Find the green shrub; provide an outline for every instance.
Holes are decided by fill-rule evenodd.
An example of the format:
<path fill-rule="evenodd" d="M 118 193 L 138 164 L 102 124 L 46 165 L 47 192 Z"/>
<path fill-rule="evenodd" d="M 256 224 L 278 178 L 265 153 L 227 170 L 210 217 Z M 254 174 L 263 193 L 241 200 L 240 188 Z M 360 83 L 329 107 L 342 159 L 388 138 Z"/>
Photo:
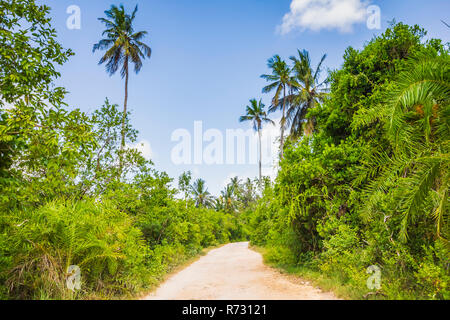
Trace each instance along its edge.
<path fill-rule="evenodd" d="M 422 262 L 419 263 L 417 272 L 414 273 L 420 290 L 426 299 L 441 299 L 450 300 L 450 280 L 449 267 L 448 250 L 442 242 L 436 242 L 434 246 L 424 247 L 425 255 Z"/>
<path fill-rule="evenodd" d="M 10 298 L 33 299 L 65 299 L 97 296 L 101 292 L 101 298 L 132 293 L 150 284 L 150 275 L 146 268 L 148 253 L 140 230 L 133 226 L 133 220 L 128 216 L 107 203 L 98 203 L 91 201 L 73 203 L 55 201 L 35 210 L 22 210 L 0 215 L 0 226 L 2 258 L 0 276 Z M 81 268 L 82 285 L 80 292 L 74 293 L 66 288 L 66 270 L 71 265 L 77 265 Z"/>
<path fill-rule="evenodd" d="M 250 220 L 252 228 L 251 243 L 268 247 L 267 260 L 292 269 L 306 269 L 349 289 L 350 297 L 363 299 L 372 289 L 367 289 L 366 282 L 370 275 L 365 272 L 369 266 L 376 265 L 382 270 L 381 289 L 371 293 L 370 297 L 393 299 L 448 299 L 450 270 L 448 244 L 448 180 L 449 102 L 449 51 L 439 38 L 423 41 L 426 32 L 418 26 L 393 23 L 384 33 L 374 38 L 360 50 L 349 47 L 344 54 L 342 67 L 328 73 L 329 93 L 323 101 L 309 110 L 303 120 L 314 124 L 313 132 L 300 138 L 292 136 L 287 139 L 277 178 L 273 187 L 266 190 Z"/>
<path fill-rule="evenodd" d="M 264 255 L 264 260 L 266 263 L 278 265 L 296 265 L 296 264 L 298 260 L 297 256 L 288 248 L 284 247 L 268 247 L 267 250 Z"/>

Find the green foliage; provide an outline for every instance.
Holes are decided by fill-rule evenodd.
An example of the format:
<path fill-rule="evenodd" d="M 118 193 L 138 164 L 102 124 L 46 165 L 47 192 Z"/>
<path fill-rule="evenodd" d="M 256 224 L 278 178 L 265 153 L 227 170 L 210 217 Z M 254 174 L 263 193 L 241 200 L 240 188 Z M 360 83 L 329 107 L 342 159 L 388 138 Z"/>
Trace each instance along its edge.
<path fill-rule="evenodd" d="M 135 292 L 149 283 L 150 275 L 146 269 L 148 254 L 140 230 L 133 226 L 133 219 L 110 204 L 91 201 L 81 202 L 67 202 L 55 201 L 37 209 L 16 210 L 0 216 L 0 233 L 4 235 L 1 257 L 8 257 L 2 265 L 0 277 L 8 290 L 7 298 L 62 299 L 86 297 L 100 295 L 109 296 Z M 69 265 L 77 265 L 81 268 L 82 290 L 73 294 L 66 286 L 66 272 Z"/>
<path fill-rule="evenodd" d="M 414 274 L 419 284 L 421 290 L 424 294 L 426 298 L 433 299 L 441 299 L 450 300 L 450 293 L 448 289 L 450 284 L 450 276 L 448 272 L 448 266 L 445 262 L 448 257 L 446 257 L 446 251 L 441 242 L 436 242 L 433 247 L 425 247 L 425 254 L 424 258 L 418 267 L 418 271 Z"/>
<path fill-rule="evenodd" d="M 106 18 L 99 18 L 106 28 L 102 34 L 106 37 L 93 46 L 93 51 L 100 50 L 106 50 L 105 54 L 101 59 L 99 64 L 106 63 L 107 72 L 112 75 L 120 68 L 122 68 L 121 73 L 122 78 L 125 77 L 129 70 L 129 62 L 134 64 L 136 74 L 140 71 L 143 65 L 142 60 L 151 56 L 151 48 L 142 42 L 143 38 L 148 34 L 146 31 L 135 32 L 133 24 L 138 10 L 137 5 L 131 14 L 126 13 L 123 5 L 118 6 L 112 5 L 110 10 L 105 11 Z"/>
<path fill-rule="evenodd" d="M 192 185 L 190 188 L 191 193 L 194 198 L 195 204 L 198 207 L 212 207 L 213 202 L 213 198 L 207 189 L 205 180 L 201 179 L 197 179 Z"/>
<path fill-rule="evenodd" d="M 183 193 L 185 201 L 186 201 L 186 205 L 187 207 L 187 203 L 190 189 L 190 183 L 192 178 L 192 174 L 189 170 L 188 172 L 183 172 L 180 176 L 178 182 L 178 186 L 179 190 Z"/>
<path fill-rule="evenodd" d="M 126 146 L 126 121 L 127 113 L 129 72 L 130 64 L 133 64 L 135 73 L 139 73 L 143 65 L 143 60 L 151 57 L 152 50 L 149 46 L 142 42 L 144 37 L 147 35 L 147 31 L 134 32 L 134 20 L 139 7 L 137 5 L 131 14 L 126 13 L 123 5 L 118 6 L 112 5 L 110 10 L 105 11 L 106 18 L 97 19 L 102 22 L 106 28 L 101 35 L 106 37 L 93 46 L 93 52 L 100 50 L 107 50 L 98 63 L 100 64 L 106 63 L 106 70 L 111 75 L 115 74 L 120 67 L 121 69 L 121 75 L 125 80 L 125 96 L 123 116 L 121 136 L 122 137 L 121 144 L 122 150 Z"/>
<path fill-rule="evenodd" d="M 266 252 L 265 253 L 264 258 L 264 262 L 269 264 L 282 265 L 296 265 L 298 261 L 296 260 L 298 260 L 296 256 L 290 249 L 285 247 L 280 246 L 278 247 L 268 247 Z"/>
<path fill-rule="evenodd" d="M 286 98 L 289 105 L 287 113 L 287 123 L 291 126 L 290 135 L 293 138 L 297 138 L 303 134 L 309 135 L 313 132 L 316 120 L 312 117 L 308 118 L 306 117 L 309 111 L 315 108 L 315 106 L 324 100 L 327 94 L 324 86 L 324 82 L 319 81 L 322 66 L 326 58 L 324 54 L 315 70 L 313 69 L 310 57 L 308 51 L 304 50 L 302 51 L 298 50 L 298 58 L 294 56 L 290 58 L 293 63 L 292 71 L 294 75 L 291 81 L 290 88 L 291 94 Z"/>
<path fill-rule="evenodd" d="M 240 122 L 251 121 L 253 125 L 254 130 L 259 132 L 262 128 L 262 124 L 266 122 L 274 124 L 273 123 L 273 121 L 268 118 L 266 113 L 264 109 L 265 109 L 265 105 L 262 102 L 262 100 L 258 101 L 255 99 L 251 99 L 250 102 L 250 106 L 246 106 L 246 115 L 240 117 Z"/>
<path fill-rule="evenodd" d="M 0 108 L 6 103 L 16 103 L 20 101 L 41 107 L 44 105 L 43 101 L 49 101 L 53 106 L 61 103 L 65 90 L 59 87 L 52 88 L 52 81 L 61 75 L 56 71 L 56 66 L 64 64 L 73 53 L 69 50 L 64 50 L 56 40 L 56 31 L 51 27 L 48 15 L 50 8 L 44 5 L 37 5 L 35 1 L 23 0 L 6 0 L 0 2 L 0 58 L 0 94 Z"/>
<path fill-rule="evenodd" d="M 449 275 L 448 215 L 449 161 L 448 157 L 449 125 L 449 54 L 440 41 L 434 38 L 422 43 L 425 31 L 416 26 L 412 27 L 399 23 L 386 30 L 384 34 L 371 40 L 360 52 L 350 47 L 346 51 L 342 68 L 332 71 L 329 76 L 330 91 L 324 102 L 309 110 L 307 118 L 315 122 L 314 134 L 297 140 L 292 139 L 286 144 L 285 155 L 274 187 L 266 190 L 250 220 L 252 243 L 267 246 L 266 258 L 268 262 L 287 267 L 296 266 L 317 271 L 353 292 L 352 297 L 362 298 L 368 293 L 366 268 L 376 264 L 382 269 L 382 286 L 375 296 L 393 299 L 448 299 L 448 279 Z"/>
<path fill-rule="evenodd" d="M 264 111 L 265 106 L 262 102 L 262 99 L 258 102 L 255 98 L 250 101 L 250 106 L 246 106 L 246 115 L 240 117 L 239 121 L 242 122 L 251 121 L 253 125 L 253 129 L 258 132 L 259 141 L 258 139 L 259 147 L 259 179 L 262 180 L 262 164 L 261 166 L 262 158 L 261 132 L 263 123 L 268 123 L 275 124 L 272 120 L 268 118 L 265 109 Z"/>
<path fill-rule="evenodd" d="M 448 202 L 449 176 L 449 158 L 450 116 L 449 112 L 450 88 L 450 60 L 447 53 L 442 56 L 421 56 L 410 61 L 407 69 L 396 78 L 395 88 L 389 92 L 387 103 L 377 107 L 379 116 L 386 124 L 387 137 L 394 152 L 393 156 L 386 155 L 385 151 L 377 151 L 368 159 L 366 167 L 370 176 L 378 175 L 366 190 L 369 203 L 365 210 L 369 213 L 378 200 L 377 196 L 379 191 L 388 190 L 392 184 L 398 185 L 392 196 L 398 201 L 399 207 L 395 209 L 394 213 L 400 211 L 403 215 L 401 234 L 404 241 L 407 236 L 407 228 L 417 220 L 419 216 L 425 214 L 436 219 L 437 234 L 448 239 Z M 374 110 L 367 113 L 373 114 Z"/>
<path fill-rule="evenodd" d="M 48 165 L 32 166 L 29 161 L 21 163 L 22 174 L 37 168 L 45 168 L 48 179 L 61 184 L 45 185 L 49 182 L 36 173 L 28 179 L 17 179 L 16 186 L 23 198 L 19 210 L 7 184 L 2 184 L 5 208 L 0 216 L 0 289 L 0 297 L 11 299 L 71 299 L 114 298 L 133 295 L 156 284 L 174 267 L 200 252 L 203 248 L 246 238 L 246 234 L 238 217 L 223 212 L 205 208 L 211 197 L 202 185 L 194 185 L 203 202 L 182 201 L 174 198 L 177 191 L 170 186 L 172 179 L 153 168 L 151 161 L 145 160 L 137 150 L 129 148 L 121 149 L 122 116 L 117 106 L 106 100 L 105 105 L 89 117 L 85 116 L 82 124 L 89 129 L 90 144 L 86 146 L 82 144 L 72 150 L 74 157 L 72 164 L 73 175 L 59 181 L 58 177 L 65 172 L 62 167 L 54 171 L 49 170 Z M 78 265 L 82 272 L 82 290 L 74 293 L 66 288 L 68 265 Z M 127 116 L 125 120 L 127 141 L 135 142 L 138 132 L 131 127 Z M 58 155 L 57 150 L 65 145 L 64 139 L 57 139 L 52 143 L 55 159 Z M 42 157 L 35 155 L 32 162 L 37 164 Z M 61 152 L 61 160 L 69 154 Z M 42 189 L 30 195 L 30 190 Z"/>
<path fill-rule="evenodd" d="M 252 243 L 267 247 L 266 261 L 276 265 L 307 270 L 309 275 L 319 273 L 353 292 L 352 297 L 361 298 L 368 294 L 366 267 L 377 264 L 382 270 L 382 287 L 374 295 L 394 299 L 450 299 L 448 199 L 449 179 L 449 52 L 439 39 L 423 42 L 424 30 L 399 23 L 391 26 L 384 34 L 371 40 L 362 50 L 346 49 L 342 68 L 330 72 L 327 82 L 331 85 L 326 96 L 311 88 L 319 88 L 318 77 L 324 57 L 313 75 L 308 53 L 299 51 L 299 59 L 293 58 L 295 78 L 286 63 L 277 55 L 268 62 L 273 74 L 262 76 L 270 82 L 263 92 L 275 91 L 272 107 L 283 109 L 280 171 L 274 184 L 262 177 L 257 181 L 232 179 L 217 200 L 210 195 L 204 180 L 198 179 L 192 185 L 190 172 L 180 176 L 178 191 L 171 186 L 172 180 L 166 173 L 157 171 L 137 150 L 126 146 L 136 142 L 138 133 L 131 125 L 125 101 L 124 113 L 108 101 L 90 116 L 77 109 L 67 110 L 64 103 L 65 89 L 53 86 L 60 74 L 55 70 L 73 54 L 58 44 L 48 16 L 49 8 L 30 1 L 0 1 L 0 235 L 0 299 L 71 299 L 116 298 L 133 295 L 156 284 L 171 270 L 206 247 L 250 238 Z M 123 75 L 128 78 L 128 57 L 140 70 L 141 58 L 150 56 L 150 48 L 139 42 L 146 32 L 133 33 L 132 24 L 136 11 L 128 16 L 122 8 L 112 7 L 103 21 L 108 29 L 96 49 L 110 48 L 102 60 L 113 74 L 123 61 Z M 66 285 L 69 265 L 79 265 L 82 273 L 81 291 L 71 292 Z M 284 146 L 284 127 L 289 118 L 296 129 Z M 296 139 L 304 122 L 309 123 L 309 135 Z M 185 195 L 182 201 L 175 197 L 180 191 Z"/>
<path fill-rule="evenodd" d="M 51 27 L 48 15 L 49 10 L 48 6 L 37 6 L 34 1 L 1 1 L 0 6 L 0 41 L 2 45 L 0 49 L 0 119 L 0 206 L 5 208 L 37 203 L 42 199 L 50 199 L 55 196 L 65 197 L 73 191 L 78 164 L 85 160 L 86 152 L 80 152 L 80 148 L 90 149 L 94 143 L 90 131 L 90 125 L 87 121 L 87 116 L 78 110 L 69 111 L 65 110 L 63 101 L 65 89 L 53 86 L 53 81 L 61 75 L 56 70 L 57 65 L 62 65 L 72 54 L 70 50 L 65 50 L 57 43 L 55 30 Z"/>
<path fill-rule="evenodd" d="M 291 80 L 291 70 L 287 63 L 281 59 L 280 55 L 276 55 L 268 60 L 268 68 L 272 70 L 272 74 L 268 75 L 268 74 L 261 75 L 260 77 L 271 83 L 263 88 L 263 93 L 268 93 L 275 91 L 272 101 L 272 105 L 269 109 L 269 112 L 272 112 L 280 108 L 282 112 L 282 117 L 280 121 L 281 130 L 280 147 L 281 157 L 283 157 L 284 147 L 284 132 L 286 125 L 286 110 L 287 102 L 286 97 L 288 93 L 287 91 L 290 85 Z"/>
<path fill-rule="evenodd" d="M 186 195 L 185 202 L 174 198 L 178 191 L 171 187 L 172 180 L 166 173 L 157 171 L 150 160 L 145 159 L 139 151 L 127 146 L 136 143 L 138 133 L 131 125 L 127 110 L 123 113 L 107 99 L 101 108 L 88 115 L 77 110 L 67 111 L 63 102 L 65 89 L 53 87 L 53 81 L 59 76 L 55 67 L 65 62 L 71 54 L 56 43 L 56 35 L 47 16 L 49 8 L 36 6 L 34 1 L 1 1 L 0 6 L 0 63 L 2 67 L 0 73 L 0 299 L 101 299 L 129 297 L 155 285 L 176 266 L 197 254 L 204 248 L 245 238 L 247 234 L 241 218 L 237 215 L 207 208 L 213 200 L 202 179 L 190 187 L 190 175 L 183 176 L 180 188 Z M 117 37 L 120 27 L 132 34 L 132 21 L 136 11 L 130 16 L 115 7 L 107 15 L 111 18 L 114 10 L 116 26 L 104 19 L 105 24 L 114 29 L 107 32 L 108 39 L 101 41 L 97 48 L 107 48 L 110 38 Z M 67 288 L 68 268 L 72 264 L 81 268 L 81 290 L 73 292 Z M 145 33 L 133 35 L 133 41 L 149 56 L 149 48 L 139 42 Z M 144 57 L 137 50 L 129 57 L 139 70 L 141 64 L 134 54 Z M 190 191 L 194 191 L 195 201 L 188 199 Z M 120 45 L 113 49 L 119 52 L 125 48 Z"/>

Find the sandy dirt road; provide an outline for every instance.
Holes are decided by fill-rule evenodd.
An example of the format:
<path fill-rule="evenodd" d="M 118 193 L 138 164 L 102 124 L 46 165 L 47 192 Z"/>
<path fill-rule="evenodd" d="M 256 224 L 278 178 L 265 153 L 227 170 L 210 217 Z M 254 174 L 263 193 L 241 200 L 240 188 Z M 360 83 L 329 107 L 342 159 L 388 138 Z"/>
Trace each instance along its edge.
<path fill-rule="evenodd" d="M 212 250 L 205 256 L 186 268 L 171 277 L 154 292 L 144 299 L 149 300 L 326 300 L 337 299 L 333 294 L 321 292 L 320 290 L 297 278 L 284 275 L 277 271 L 264 265 L 261 254 L 249 249 L 248 242 L 229 244 L 217 249 Z"/>

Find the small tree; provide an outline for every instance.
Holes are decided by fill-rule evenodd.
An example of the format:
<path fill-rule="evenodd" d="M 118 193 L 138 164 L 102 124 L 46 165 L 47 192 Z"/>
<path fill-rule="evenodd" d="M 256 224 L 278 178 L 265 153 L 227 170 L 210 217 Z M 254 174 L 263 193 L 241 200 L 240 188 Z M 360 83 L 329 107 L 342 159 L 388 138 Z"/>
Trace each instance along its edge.
<path fill-rule="evenodd" d="M 190 184 L 192 179 L 192 175 L 191 171 L 186 171 L 188 172 L 183 172 L 180 176 L 178 182 L 178 184 L 180 191 L 184 193 L 186 207 L 187 209 L 189 192 L 190 188 Z"/>

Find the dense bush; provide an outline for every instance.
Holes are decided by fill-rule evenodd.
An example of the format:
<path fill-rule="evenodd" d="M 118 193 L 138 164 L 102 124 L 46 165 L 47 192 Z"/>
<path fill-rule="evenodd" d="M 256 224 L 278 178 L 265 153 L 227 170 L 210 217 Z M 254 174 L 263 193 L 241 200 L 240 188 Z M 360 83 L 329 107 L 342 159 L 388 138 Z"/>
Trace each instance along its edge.
<path fill-rule="evenodd" d="M 292 71 L 299 82 L 292 86 L 289 97 L 276 97 L 270 111 L 288 107 L 292 134 L 285 144 L 276 182 L 232 179 L 218 198 L 211 197 L 202 178 L 191 184 L 191 173 L 180 176 L 179 191 L 172 187 L 173 180 L 165 173 L 159 171 L 135 149 L 126 147 L 136 143 L 138 132 L 131 125 L 129 115 L 108 101 L 90 116 L 77 109 L 68 111 L 64 102 L 65 89 L 53 86 L 60 74 L 55 70 L 73 54 L 58 43 L 48 15 L 49 9 L 30 0 L 0 1 L 0 42 L 9 44 L 0 49 L 0 299 L 63 299 L 118 298 L 139 293 L 157 283 L 173 268 L 207 247 L 250 238 L 253 244 L 267 247 L 265 261 L 285 267 L 300 267 L 336 281 L 353 292 L 352 297 L 361 298 L 367 294 L 394 299 L 416 298 L 431 299 L 450 299 L 450 272 L 448 208 L 450 119 L 449 48 L 435 38 L 423 43 L 424 30 L 398 23 L 360 49 L 347 48 L 342 67 L 329 73 L 330 92 L 326 96 L 321 87 L 311 88 L 317 79 L 311 75 L 309 55 L 301 50 Z M 366 267 L 378 265 L 382 273 L 382 287 L 373 293 L 366 286 Z M 66 285 L 71 264 L 81 268 L 81 290 L 73 292 Z M 271 80 L 290 72 L 288 65 L 277 56 L 269 65 L 283 68 L 264 78 Z M 183 201 L 176 198 L 177 193 L 182 193 Z M 289 76 L 278 79 L 288 82 Z"/>
<path fill-rule="evenodd" d="M 305 266 L 349 288 L 353 297 L 361 298 L 371 290 L 366 287 L 366 268 L 372 265 L 380 266 L 382 274 L 382 288 L 372 294 L 393 299 L 419 298 L 430 299 L 448 299 L 450 293 L 448 286 L 450 270 L 448 210 L 449 166 L 448 152 L 449 130 L 449 72 L 450 60 L 448 52 L 439 40 L 431 39 L 424 43 L 420 41 L 426 33 L 418 27 L 410 27 L 400 23 L 393 26 L 382 35 L 372 40 L 360 52 L 350 47 L 345 53 L 343 67 L 329 74 L 330 93 L 323 103 L 310 110 L 306 118 L 315 124 L 313 134 L 299 138 L 292 137 L 286 145 L 280 171 L 274 185 L 266 190 L 252 218 L 252 243 L 268 247 L 265 260 L 283 266 Z"/>
<path fill-rule="evenodd" d="M 185 200 L 175 198 L 178 191 L 171 186 L 172 180 L 166 173 L 157 171 L 150 160 L 145 159 L 139 151 L 128 146 L 136 143 L 138 132 L 131 125 L 128 113 L 122 113 L 118 106 L 106 100 L 104 105 L 89 115 L 75 109 L 68 111 L 64 102 L 65 88 L 54 87 L 54 80 L 60 76 L 55 67 L 63 64 L 73 53 L 69 50 L 64 50 L 58 42 L 48 15 L 50 8 L 38 5 L 33 1 L 0 1 L 0 42 L 9 44 L 0 48 L 0 299 L 62 299 L 119 298 L 136 294 L 156 284 L 176 266 L 197 254 L 204 248 L 245 238 L 246 232 L 239 214 L 231 210 L 206 208 L 203 203 L 191 198 L 193 188 L 189 182 L 180 190 L 185 193 Z M 81 287 L 79 291 L 70 291 L 65 282 L 71 277 L 68 268 L 74 264 L 81 269 Z M 126 144 L 122 146 L 122 134 Z"/>
<path fill-rule="evenodd" d="M 121 211 L 110 202 L 103 203 L 88 200 L 75 202 L 69 201 L 55 201 L 36 209 L 14 210 L 0 216 L 0 280 L 3 284 L 2 291 L 3 298 L 40 299 L 102 298 L 120 297 L 137 293 L 154 285 L 168 272 L 174 267 L 200 252 L 203 248 L 228 242 L 232 239 L 230 234 L 234 227 L 230 216 L 220 212 L 192 207 L 188 210 L 174 201 L 172 208 L 163 208 L 137 218 Z M 66 287 L 67 270 L 70 265 L 78 265 L 81 270 L 82 282 L 81 291 L 72 292 Z"/>
<path fill-rule="evenodd" d="M 243 239 L 247 237 L 238 214 L 195 205 L 196 201 L 189 196 L 184 200 L 176 199 L 177 190 L 171 187 L 172 179 L 165 174 L 155 170 L 151 162 L 143 158 L 136 149 L 120 148 L 121 116 L 117 106 L 107 102 L 90 117 L 83 115 L 86 126 L 91 128 L 90 137 L 91 143 L 86 145 L 81 142 L 71 153 L 82 154 L 83 162 L 70 162 L 73 180 L 68 176 L 62 176 L 64 170 L 55 174 L 44 167 L 26 167 L 28 171 L 44 169 L 46 175 L 33 174 L 30 178 L 27 172 L 10 169 L 7 173 L 14 173 L 2 187 L 0 226 L 0 292 L 3 298 L 24 299 L 116 298 L 135 294 L 156 284 L 176 266 L 199 253 L 204 248 Z M 72 265 L 80 266 L 82 273 L 82 290 L 74 293 L 66 287 L 67 269 Z M 138 132 L 131 127 L 127 116 L 127 139 L 134 143 Z M 12 187 L 21 195 L 22 201 L 18 202 L 16 196 L 9 197 Z M 56 140 L 51 143 L 49 150 L 59 149 L 62 145 Z M 45 152 L 47 145 L 40 144 L 41 152 Z M 68 153 L 62 152 L 58 157 L 64 158 Z M 19 154 L 14 161 L 22 161 Z M 39 190 L 42 184 L 46 184 L 46 188 Z"/>
<path fill-rule="evenodd" d="M 3 236 L 1 254 L 4 259 L 1 270 L 1 278 L 8 290 L 7 296 L 11 298 L 56 299 L 74 298 L 84 296 L 100 296 L 104 297 L 132 292 L 147 286 L 150 281 L 150 273 L 146 270 L 149 254 L 140 230 L 133 226 L 133 219 L 110 204 L 91 201 L 75 202 L 54 201 L 37 209 L 16 210 L 1 215 L 0 232 Z M 71 265 L 80 266 L 82 279 L 82 291 L 75 293 L 66 288 L 67 269 Z"/>

